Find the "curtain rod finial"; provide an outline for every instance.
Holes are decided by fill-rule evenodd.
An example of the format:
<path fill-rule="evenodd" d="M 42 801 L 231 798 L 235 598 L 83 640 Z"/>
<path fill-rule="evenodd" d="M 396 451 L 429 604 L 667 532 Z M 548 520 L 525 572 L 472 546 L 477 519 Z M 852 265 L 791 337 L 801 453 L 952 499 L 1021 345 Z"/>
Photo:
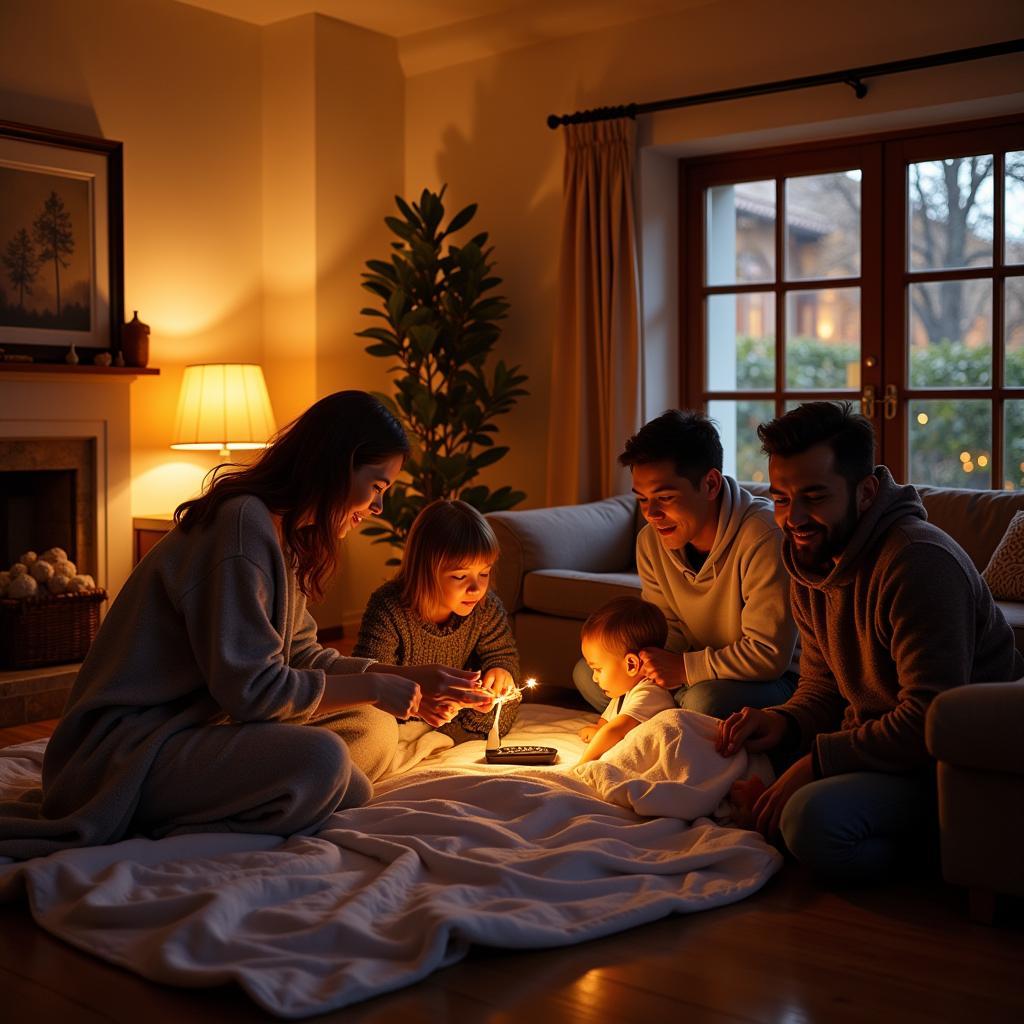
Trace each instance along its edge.
<path fill-rule="evenodd" d="M 548 127 L 553 130 L 558 128 L 562 120 L 562 118 L 554 114 L 552 114 L 547 117 L 546 122 Z"/>

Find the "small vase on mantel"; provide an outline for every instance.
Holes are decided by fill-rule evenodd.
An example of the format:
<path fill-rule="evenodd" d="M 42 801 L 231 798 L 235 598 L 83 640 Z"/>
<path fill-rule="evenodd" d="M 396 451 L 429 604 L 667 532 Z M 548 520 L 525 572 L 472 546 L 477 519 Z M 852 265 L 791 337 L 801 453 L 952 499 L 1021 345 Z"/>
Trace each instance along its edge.
<path fill-rule="evenodd" d="M 137 311 L 133 311 L 133 319 L 125 324 L 122 333 L 121 350 L 123 354 L 125 365 L 132 367 L 147 367 L 149 356 L 149 341 L 150 327 L 139 320 Z"/>

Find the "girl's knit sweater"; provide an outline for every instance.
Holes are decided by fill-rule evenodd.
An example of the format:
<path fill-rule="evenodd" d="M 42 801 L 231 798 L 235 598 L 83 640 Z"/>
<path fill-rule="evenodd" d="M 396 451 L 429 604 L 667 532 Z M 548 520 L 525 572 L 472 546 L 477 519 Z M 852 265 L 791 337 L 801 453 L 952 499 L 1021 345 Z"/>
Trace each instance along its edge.
<path fill-rule="evenodd" d="M 425 622 L 411 609 L 402 604 L 398 585 L 389 581 L 372 594 L 363 615 L 354 655 L 386 664 L 409 666 L 437 665 L 485 671 L 494 668 L 506 669 L 517 681 L 519 672 L 518 655 L 504 608 L 496 595 L 489 591 L 467 617 L 453 615 L 440 626 Z M 439 729 L 457 742 L 485 737 L 493 723 L 494 712 L 481 713 L 464 707 L 452 722 Z M 521 697 L 517 696 L 502 704 L 499 730 L 502 737 L 510 730 L 519 710 Z"/>

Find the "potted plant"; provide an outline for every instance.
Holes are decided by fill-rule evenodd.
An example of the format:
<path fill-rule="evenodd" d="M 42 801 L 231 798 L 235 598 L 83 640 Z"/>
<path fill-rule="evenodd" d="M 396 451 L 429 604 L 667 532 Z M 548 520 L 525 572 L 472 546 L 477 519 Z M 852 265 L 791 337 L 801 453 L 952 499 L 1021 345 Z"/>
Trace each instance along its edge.
<path fill-rule="evenodd" d="M 385 322 L 358 333 L 372 341 L 366 352 L 393 361 L 394 395 L 376 394 L 404 424 L 414 450 L 406 464 L 406 476 L 385 493 L 380 523 L 363 530 L 378 543 L 401 547 L 420 508 L 438 498 L 460 498 L 483 512 L 509 509 L 526 496 L 506 485 L 495 490 L 474 482 L 482 470 L 507 455 L 508 447 L 495 444 L 496 417 L 508 412 L 527 391 L 521 387 L 527 377 L 500 359 L 489 372 L 487 361 L 501 333 L 497 323 L 507 315 L 508 302 L 493 291 L 502 281 L 492 273 L 494 265 L 486 231 L 474 235 L 459 246 L 450 237 L 467 226 L 477 212 L 475 203 L 457 212 L 445 226 L 444 187 L 438 194 L 424 189 L 417 204 L 395 196 L 400 216 L 384 219 L 396 237 L 389 260 L 368 260 L 363 286 L 381 301 L 381 308 L 364 308 L 361 313 Z"/>

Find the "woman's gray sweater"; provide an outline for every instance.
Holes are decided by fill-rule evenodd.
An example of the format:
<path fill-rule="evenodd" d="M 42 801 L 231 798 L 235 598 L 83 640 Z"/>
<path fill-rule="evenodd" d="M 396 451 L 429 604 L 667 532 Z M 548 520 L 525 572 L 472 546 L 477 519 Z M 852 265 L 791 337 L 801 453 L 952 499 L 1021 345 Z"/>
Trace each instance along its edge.
<path fill-rule="evenodd" d="M 211 521 L 187 531 L 175 527 L 135 568 L 113 604 L 79 673 L 62 717 L 46 749 L 41 789 L 26 793 L 21 800 L 0 803 L 0 854 L 20 858 L 43 855 L 60 849 L 115 842 L 130 832 L 143 784 L 163 744 L 178 732 L 198 726 L 226 723 L 305 723 L 314 715 L 324 690 L 326 673 L 359 673 L 371 664 L 366 658 L 346 658 L 317 644 L 315 624 L 291 567 L 287 564 L 270 513 L 259 498 L 244 496 L 224 501 Z"/>

